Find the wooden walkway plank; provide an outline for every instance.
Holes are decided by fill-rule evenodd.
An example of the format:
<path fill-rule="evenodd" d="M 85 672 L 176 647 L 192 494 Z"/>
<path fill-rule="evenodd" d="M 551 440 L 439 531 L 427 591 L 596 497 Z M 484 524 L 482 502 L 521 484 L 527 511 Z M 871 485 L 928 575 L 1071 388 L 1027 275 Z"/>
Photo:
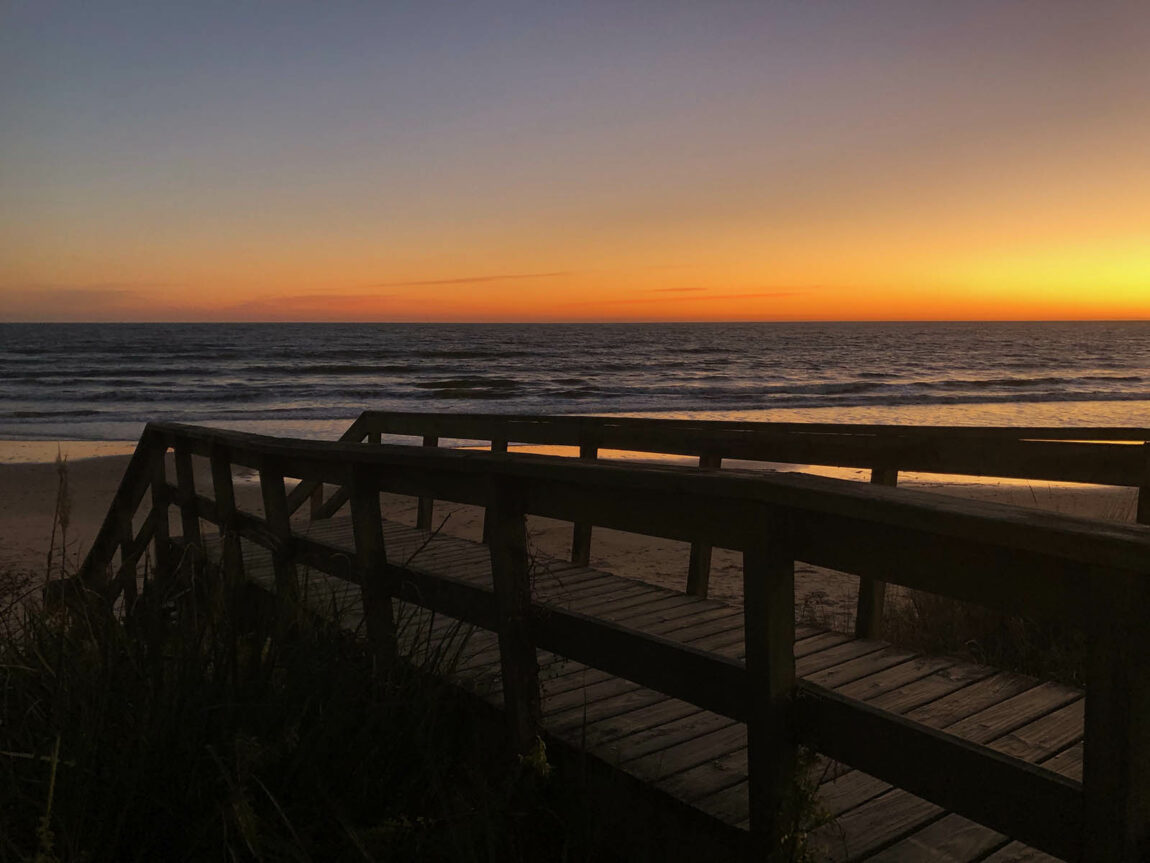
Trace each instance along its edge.
<path fill-rule="evenodd" d="M 983 859 L 982 863 L 1060 863 L 1057 858 L 1016 842 L 1012 842 L 1000 850 Z"/>
<path fill-rule="evenodd" d="M 650 625 L 688 617 L 697 620 L 715 616 L 725 610 L 726 606 L 700 607 L 695 604 L 694 598 L 683 594 L 677 594 L 672 596 L 654 599 L 644 607 L 643 614 L 629 619 L 628 625 L 638 629 L 643 629 Z M 599 614 L 605 620 L 617 621 L 621 618 L 616 610 L 605 610 Z"/>
<path fill-rule="evenodd" d="M 810 836 L 812 848 L 825 859 L 836 861 L 852 861 L 864 859 L 866 855 L 890 844 L 893 840 L 906 835 L 926 823 L 944 816 L 945 810 L 934 804 L 896 789 L 892 789 L 856 807 L 838 815 L 835 822 L 817 830 Z"/>
<path fill-rule="evenodd" d="M 1081 781 L 1083 768 L 1084 747 L 1082 743 L 1077 743 L 1050 758 L 1042 762 L 1042 766 L 1052 771 L 1076 780 Z"/>
<path fill-rule="evenodd" d="M 895 713 L 901 714 L 932 703 L 943 697 L 963 690 L 967 687 L 998 675 L 997 670 L 989 667 L 953 663 L 930 674 L 884 692 L 868 700 L 874 706 Z"/>
<path fill-rule="evenodd" d="M 866 863 L 966 863 L 983 859 L 985 855 L 998 849 L 1008 842 L 1008 838 L 987 828 L 954 814 L 950 814 L 931 823 L 907 838 L 873 855 L 865 857 Z"/>
<path fill-rule="evenodd" d="M 712 756 L 701 760 L 686 769 L 674 772 L 653 782 L 656 787 L 688 802 L 712 795 L 746 781 L 748 772 L 748 752 L 746 742 L 745 728 L 741 724 L 738 728 L 744 732 L 741 736 L 733 736 L 728 743 L 727 751 L 717 752 Z"/>
<path fill-rule="evenodd" d="M 599 719 L 574 728 L 565 727 L 561 724 L 549 724 L 549 730 L 564 737 L 569 737 L 568 731 L 578 731 L 578 738 L 586 748 L 593 749 L 597 753 L 606 752 L 615 741 L 634 733 L 638 727 L 657 733 L 664 733 L 669 723 L 700 714 L 715 715 L 687 702 L 669 697 L 665 697 L 658 702 L 620 714 Z"/>
<path fill-rule="evenodd" d="M 917 682 L 936 673 L 950 668 L 958 662 L 953 658 L 916 655 L 906 661 L 865 677 L 833 687 L 842 695 L 864 701 L 869 701 L 887 693 Z"/>
<path fill-rule="evenodd" d="M 914 658 L 914 654 L 903 649 L 892 647 L 886 647 L 858 658 L 805 675 L 805 679 L 816 684 L 841 691 L 840 687 L 847 684 L 870 676 L 880 671 L 905 664 L 907 660 Z"/>
<path fill-rule="evenodd" d="M 887 646 L 880 642 L 853 640 L 796 658 L 796 670 L 800 677 L 805 678 L 815 673 L 849 661 L 860 658 L 884 649 Z"/>
<path fill-rule="evenodd" d="M 743 752 L 741 778 L 746 779 L 746 748 L 747 742 L 746 727 L 739 722 L 730 726 L 708 732 L 685 742 L 644 755 L 624 758 L 619 761 L 629 773 L 666 790 L 671 790 L 670 778 L 734 752 Z M 682 796 L 683 787 L 698 787 L 690 783 L 679 783 L 677 796 Z"/>
<path fill-rule="evenodd" d="M 612 763 L 622 763 L 664 750 L 720 729 L 742 726 L 733 720 L 708 711 L 698 711 L 682 717 L 647 727 L 637 726 L 625 737 L 618 738 L 603 748 L 611 754 Z"/>
<path fill-rule="evenodd" d="M 1081 693 L 1068 687 L 1053 683 L 1042 683 L 1023 692 L 999 702 L 963 719 L 945 726 L 947 732 L 974 742 L 988 744 L 1040 717 L 1044 716 L 1071 702 L 1081 698 Z"/>
<path fill-rule="evenodd" d="M 997 672 L 983 679 L 973 682 L 906 712 L 905 717 L 934 728 L 945 728 L 979 712 L 1027 691 L 1037 685 L 1037 680 L 1006 672 Z M 880 697 L 871 703 L 884 709 L 891 710 L 887 705 L 893 698 Z"/>
<path fill-rule="evenodd" d="M 558 728 L 576 730 L 580 724 L 589 724 L 598 720 L 626 714 L 637 708 L 652 706 L 664 700 L 666 696 L 654 690 L 636 686 L 633 688 L 612 692 L 609 696 L 593 699 L 589 697 L 582 705 L 578 704 L 562 711 L 556 711 L 551 703 L 547 706 L 552 712 L 546 714 L 545 727 L 550 731 L 553 725 Z"/>

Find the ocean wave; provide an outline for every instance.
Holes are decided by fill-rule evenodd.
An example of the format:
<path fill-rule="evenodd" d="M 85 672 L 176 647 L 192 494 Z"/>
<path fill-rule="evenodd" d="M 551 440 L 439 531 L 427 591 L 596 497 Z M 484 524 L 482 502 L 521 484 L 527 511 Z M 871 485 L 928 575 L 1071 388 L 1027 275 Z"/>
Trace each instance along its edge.
<path fill-rule="evenodd" d="M 463 410 L 479 399 L 493 412 L 553 413 L 739 411 L 800 408 L 1150 401 L 1150 325 L 831 325 L 694 325 L 542 326 L 196 326 L 70 327 L 0 325 L 0 424 L 19 425 L 21 434 L 70 425 L 81 435 L 106 423 L 167 419 L 204 423 L 356 416 L 361 409 Z"/>
<path fill-rule="evenodd" d="M 101 411 L 89 409 L 67 410 L 59 410 L 25 411 L 21 410 L 13 411 L 8 413 L 0 412 L 0 418 L 25 419 L 71 418 L 88 418 L 104 415 Z"/>
<path fill-rule="evenodd" d="M 517 380 L 504 378 L 489 378 L 478 377 L 474 378 L 459 378 L 443 380 L 425 381 L 418 381 L 410 384 L 418 389 L 457 390 L 468 390 L 485 388 L 490 389 L 508 390 L 517 388 L 521 386 L 521 382 Z"/>

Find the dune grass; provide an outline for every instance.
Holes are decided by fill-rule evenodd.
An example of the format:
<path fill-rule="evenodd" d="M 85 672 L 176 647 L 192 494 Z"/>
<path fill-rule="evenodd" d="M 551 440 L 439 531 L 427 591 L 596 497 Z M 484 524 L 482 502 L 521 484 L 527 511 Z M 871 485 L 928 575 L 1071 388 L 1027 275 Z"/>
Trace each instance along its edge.
<path fill-rule="evenodd" d="M 287 633 L 274 626 L 272 614 L 253 614 L 253 587 L 220 583 L 209 595 L 150 582 L 129 615 L 101 614 L 74 601 L 64 610 L 45 609 L 28 579 L 6 574 L 3 640 L 0 644 L 0 800 L 0 861 L 222 860 L 646 860 L 664 856 L 620 810 L 616 819 L 585 804 L 578 775 L 549 768 L 545 759 L 521 760 L 505 747 L 498 722 L 476 714 L 476 704 L 436 678 L 451 650 L 421 662 L 399 662 L 385 671 L 375 666 L 363 640 L 333 624 L 302 615 Z"/>
<path fill-rule="evenodd" d="M 952 655 L 998 668 L 1079 687 L 1085 686 L 1088 642 L 1085 633 L 1078 628 L 1002 614 L 983 607 L 920 591 L 906 591 L 904 595 L 888 600 L 884 613 L 881 637 L 899 646 L 925 653 Z"/>
<path fill-rule="evenodd" d="M 361 633 L 297 606 L 285 629 L 283 609 L 251 583 L 231 583 L 217 567 L 195 576 L 190 566 L 168 581 L 148 577 L 132 608 L 112 608 L 68 578 L 79 562 L 68 558 L 68 464 L 59 459 L 56 521 L 44 573 L 0 573 L 0 863 L 183 860 L 276 861 L 652 861 L 693 860 L 722 850 L 709 839 L 676 829 L 674 818 L 637 805 L 632 786 L 609 771 L 593 778 L 583 757 L 551 764 L 542 742 L 530 758 L 510 751 L 499 713 L 443 681 L 469 634 L 459 625 L 432 651 L 422 649 L 380 668 Z M 763 859 L 810 862 L 806 834 L 826 821 L 804 768 L 780 820 L 781 848 Z M 419 644 L 418 629 L 400 643 Z M 419 626 L 414 616 L 399 626 Z"/>

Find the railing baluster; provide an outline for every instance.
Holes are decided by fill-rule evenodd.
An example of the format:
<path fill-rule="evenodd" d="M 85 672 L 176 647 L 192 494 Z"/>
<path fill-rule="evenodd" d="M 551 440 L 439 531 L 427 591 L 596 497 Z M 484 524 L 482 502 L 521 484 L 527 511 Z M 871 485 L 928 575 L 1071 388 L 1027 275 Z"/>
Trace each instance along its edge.
<path fill-rule="evenodd" d="M 499 616 L 499 641 L 504 700 L 513 746 L 520 752 L 527 752 L 533 745 L 538 732 L 540 717 L 539 671 L 536 652 L 530 630 L 531 600 L 530 570 L 527 546 L 523 495 L 518 489 L 507 483 L 499 483 L 493 491 L 493 498 L 489 506 L 491 530 L 490 552 L 493 582 Z"/>
<path fill-rule="evenodd" d="M 378 486 L 357 472 L 351 483 L 350 495 L 353 531 L 360 579 L 360 587 L 367 633 L 377 664 L 382 668 L 390 667 L 395 661 L 397 649 L 396 626 L 391 594 L 386 573 L 387 556 L 383 531 Z"/>
<path fill-rule="evenodd" d="M 1083 848 L 1086 863 L 1133 863 L 1150 859 L 1150 677 L 1145 664 L 1150 653 L 1150 621 L 1145 610 L 1150 607 L 1150 585 L 1143 576 L 1126 575 L 1124 589 L 1107 594 L 1108 600 L 1096 601 L 1096 612 L 1089 651 L 1084 739 L 1083 791 L 1085 822 Z M 1098 572 L 1098 581 L 1115 583 L 1120 574 Z"/>
<path fill-rule="evenodd" d="M 125 502 L 118 501 L 114 505 L 116 510 L 117 542 L 120 549 L 120 566 L 116 575 L 116 580 L 119 585 L 119 590 L 123 592 L 125 605 L 130 609 L 135 601 L 137 592 L 136 579 L 137 570 L 136 561 L 131 552 L 134 543 L 133 512 Z"/>
<path fill-rule="evenodd" d="M 166 579 L 172 575 L 172 565 L 168 515 L 170 502 L 166 478 L 166 447 L 158 443 L 153 446 L 150 458 L 152 510 L 156 513 L 153 524 L 153 540 L 155 552 L 157 575 L 157 579 Z"/>
<path fill-rule="evenodd" d="M 219 532 L 222 548 L 223 571 L 231 584 L 238 584 L 244 577 L 244 565 L 241 541 L 236 520 L 236 509 L 233 478 L 228 453 L 222 447 L 214 447 L 211 453 L 210 461 Z"/>
<path fill-rule="evenodd" d="M 885 601 L 886 582 L 865 576 L 860 578 L 857 598 L 855 634 L 860 638 L 876 638 L 880 635 Z M 871 470 L 870 484 L 892 487 L 897 486 L 898 468 L 876 467 Z"/>
<path fill-rule="evenodd" d="M 311 490 L 309 496 L 309 520 L 316 521 L 324 502 L 324 483 L 318 481 Z"/>
<path fill-rule="evenodd" d="M 203 549 L 198 508 L 196 501 L 196 490 L 191 451 L 186 447 L 176 446 L 175 451 L 175 462 L 180 501 L 181 528 L 184 542 L 185 559 L 191 563 L 193 573 L 199 574 L 203 557 Z"/>
<path fill-rule="evenodd" d="M 1136 523 L 1150 525 L 1150 441 L 1143 443 L 1143 462 L 1145 466 L 1141 485 L 1138 490 L 1136 509 Z"/>
<path fill-rule="evenodd" d="M 778 817 L 793 780 L 796 751 L 793 717 L 795 677 L 794 644 L 794 560 L 783 542 L 780 526 L 765 524 L 770 515 L 764 514 L 764 530 L 761 540 L 744 552 L 744 625 L 749 717 L 747 724 L 748 746 L 748 777 L 751 832 L 770 848 L 779 840 L 776 830 Z"/>
<path fill-rule="evenodd" d="M 277 596 L 286 601 L 294 600 L 298 595 L 297 575 L 295 567 L 290 518 L 287 507 L 284 475 L 281 467 L 275 460 L 269 459 L 262 464 L 259 471 L 260 483 L 266 521 L 270 532 L 275 541 L 275 547 L 271 550 L 275 577 Z"/>
<path fill-rule="evenodd" d="M 701 597 L 707 597 L 709 589 L 709 581 L 712 559 L 712 547 L 705 543 L 691 543 L 687 585 L 687 593 Z M 712 470 L 721 468 L 722 459 L 720 455 L 704 454 L 699 457 L 699 468 Z"/>
<path fill-rule="evenodd" d="M 588 566 L 590 561 L 592 530 L 592 524 L 576 522 L 573 528 L 571 559 L 572 563 L 581 566 Z M 580 446 L 579 459 L 592 461 L 598 458 L 598 445 L 588 442 L 583 442 Z"/>
<path fill-rule="evenodd" d="M 482 541 L 485 545 L 490 543 L 490 510 L 485 510 L 482 537 Z M 490 451 L 493 453 L 504 453 L 508 452 L 508 440 L 492 439 Z"/>
<path fill-rule="evenodd" d="M 433 516 L 434 498 L 427 496 L 422 496 L 418 499 L 417 522 L 417 528 L 431 530 Z M 439 437 L 435 435 L 424 435 L 422 445 L 426 447 L 438 447 L 439 441 Z"/>

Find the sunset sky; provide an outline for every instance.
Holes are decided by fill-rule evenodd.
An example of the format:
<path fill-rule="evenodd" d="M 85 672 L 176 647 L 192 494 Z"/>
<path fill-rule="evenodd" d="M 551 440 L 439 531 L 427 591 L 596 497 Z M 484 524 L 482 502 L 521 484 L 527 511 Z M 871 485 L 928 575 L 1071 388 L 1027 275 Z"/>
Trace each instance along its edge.
<path fill-rule="evenodd" d="M 209 320 L 555 321 L 1150 318 L 1150 2 L 1030 2 L 461 3 L 311 2 L 54 3 L 47 0 L 0 0 L 0 321 Z"/>

